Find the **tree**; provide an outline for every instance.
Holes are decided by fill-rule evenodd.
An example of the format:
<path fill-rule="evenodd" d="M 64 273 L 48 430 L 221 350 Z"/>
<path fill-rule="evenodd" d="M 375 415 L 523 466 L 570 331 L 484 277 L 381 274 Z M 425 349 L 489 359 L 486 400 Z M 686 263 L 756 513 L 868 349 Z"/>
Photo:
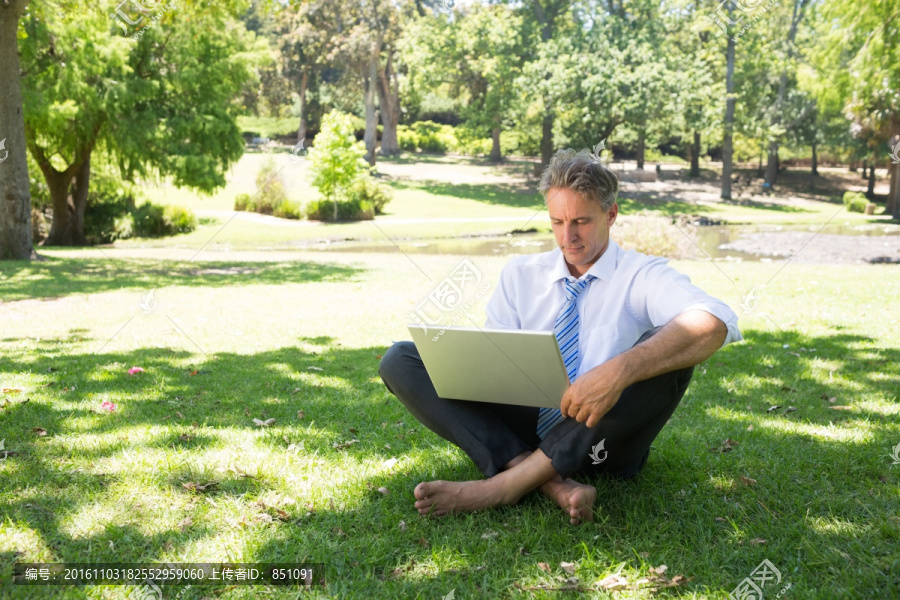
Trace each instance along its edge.
<path fill-rule="evenodd" d="M 330 51 L 330 41 L 341 23 L 331 18 L 326 0 L 314 0 L 288 6 L 277 15 L 277 35 L 275 43 L 280 48 L 280 59 L 283 74 L 293 82 L 299 98 L 299 121 L 297 135 L 298 142 L 307 137 L 308 122 L 307 114 L 308 110 L 307 95 L 311 85 L 316 82 L 320 73 L 328 64 L 327 57 Z"/>
<path fill-rule="evenodd" d="M 865 140 L 874 161 L 889 165 L 890 185 L 885 211 L 900 221 L 900 165 L 889 161 L 890 145 L 900 134 L 900 33 L 900 7 L 894 2 L 885 1 L 857 3 L 846 0 L 826 0 L 819 9 L 817 25 L 818 44 L 813 53 L 817 66 L 828 75 L 816 86 L 820 97 L 832 100 L 836 87 L 843 103 L 843 111 L 852 126 L 851 132 L 859 139 Z"/>
<path fill-rule="evenodd" d="M 11 259 L 30 259 L 32 251 L 31 199 L 26 152 L 22 97 L 19 80 L 20 76 L 17 43 L 19 28 L 19 20 L 26 8 L 29 0 L 10 0 L 0 3 L 0 81 L 5 82 L 0 92 L 0 260 Z"/>
<path fill-rule="evenodd" d="M 333 220 L 338 221 L 338 203 L 347 193 L 353 182 L 363 174 L 367 174 L 370 168 L 364 159 L 366 152 L 360 143 L 355 140 L 352 116 L 333 110 L 325 116 L 321 130 L 315 139 L 315 146 L 310 152 L 312 182 L 324 198 L 333 202 Z"/>
<path fill-rule="evenodd" d="M 125 3 L 112 11 L 95 2 L 78 2 L 77 10 L 59 11 L 52 5 L 37 5 L 23 22 L 29 41 L 22 49 L 27 147 L 47 180 L 53 207 L 53 221 L 46 245 L 85 245 L 83 220 L 89 191 L 92 157 L 97 150 L 128 180 L 151 176 L 171 176 L 175 185 L 210 191 L 225 184 L 224 172 L 243 153 L 243 141 L 236 123 L 237 105 L 232 102 L 251 75 L 250 66 L 262 49 L 233 17 L 238 1 L 210 4 L 188 1 L 175 7 L 157 2 L 153 14 L 125 13 Z"/>

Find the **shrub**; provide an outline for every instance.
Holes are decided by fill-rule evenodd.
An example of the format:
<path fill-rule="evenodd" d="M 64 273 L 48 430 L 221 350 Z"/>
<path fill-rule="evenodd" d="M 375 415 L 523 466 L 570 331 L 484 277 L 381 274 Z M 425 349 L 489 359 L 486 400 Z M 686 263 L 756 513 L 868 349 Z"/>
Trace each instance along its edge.
<path fill-rule="evenodd" d="M 243 193 L 236 195 L 234 203 L 234 211 L 247 211 L 251 200 L 251 194 Z"/>
<path fill-rule="evenodd" d="M 415 132 L 410 130 L 410 128 L 404 125 L 398 125 L 397 130 L 398 144 L 401 150 L 412 152 L 418 151 L 418 138 Z"/>
<path fill-rule="evenodd" d="M 273 211 L 273 215 L 280 218 L 291 219 L 301 219 L 303 215 L 303 212 L 299 204 L 287 199 L 283 199 L 275 204 Z"/>
<path fill-rule="evenodd" d="M 284 184 L 279 174 L 279 170 L 272 158 L 267 158 L 263 163 L 257 173 L 256 184 L 259 190 L 248 205 L 248 210 L 259 213 L 273 215 L 276 205 L 287 200 Z"/>
<path fill-rule="evenodd" d="M 181 233 L 188 233 L 195 230 L 197 226 L 197 220 L 192 211 L 179 206 L 166 206 L 163 214 L 164 226 L 167 235 Z"/>
<path fill-rule="evenodd" d="M 374 215 L 382 215 L 384 207 L 391 199 L 392 195 L 391 189 L 386 185 L 380 183 L 368 176 L 358 177 L 349 190 L 349 199 L 358 203 L 362 206 L 362 203 L 369 203 L 374 211 Z"/>
<path fill-rule="evenodd" d="M 843 203 L 849 212 L 855 212 L 864 213 L 866 206 L 869 202 L 865 194 L 860 192 L 846 191 L 843 196 Z"/>
<path fill-rule="evenodd" d="M 360 220 L 370 220 L 374 218 L 375 211 L 371 202 L 367 201 L 355 202 L 357 201 L 337 201 L 337 221 Z M 335 204 L 333 201 L 321 199 L 310 202 L 307 206 L 307 215 L 310 220 L 333 221 L 334 217 Z"/>
<path fill-rule="evenodd" d="M 134 207 L 134 190 L 127 184 L 123 184 L 113 177 L 98 171 L 97 175 L 91 178 L 84 218 L 84 231 L 87 242 L 92 245 L 110 243 L 118 239 L 126 239 L 131 233 L 130 228 L 122 228 L 121 217 L 129 213 Z"/>
<path fill-rule="evenodd" d="M 46 220 L 42 211 L 41 212 L 38 208 L 32 207 L 31 211 L 32 225 L 33 244 L 36 244 L 45 239 L 49 231 Z"/>

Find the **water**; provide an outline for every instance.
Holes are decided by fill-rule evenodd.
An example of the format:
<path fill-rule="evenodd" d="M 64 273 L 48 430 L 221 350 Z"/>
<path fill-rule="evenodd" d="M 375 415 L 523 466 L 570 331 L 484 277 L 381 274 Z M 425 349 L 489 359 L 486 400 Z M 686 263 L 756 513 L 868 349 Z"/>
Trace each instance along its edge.
<path fill-rule="evenodd" d="M 515 235 L 442 239 L 424 239 L 413 241 L 350 241 L 315 244 L 313 249 L 331 252 L 359 252 L 366 253 L 389 252 L 403 252 L 409 254 L 442 254 L 484 256 L 497 255 L 528 254 L 549 251 L 557 246 L 551 233 L 532 233 Z M 900 226 L 880 225 L 851 225 L 839 224 L 799 226 L 761 225 L 720 225 L 696 227 L 695 234 L 698 245 L 709 257 L 721 260 L 736 260 L 759 261 L 763 256 L 722 248 L 724 244 L 735 241 L 743 235 L 756 232 L 809 231 L 811 235 L 817 232 L 853 236 L 900 236 Z"/>

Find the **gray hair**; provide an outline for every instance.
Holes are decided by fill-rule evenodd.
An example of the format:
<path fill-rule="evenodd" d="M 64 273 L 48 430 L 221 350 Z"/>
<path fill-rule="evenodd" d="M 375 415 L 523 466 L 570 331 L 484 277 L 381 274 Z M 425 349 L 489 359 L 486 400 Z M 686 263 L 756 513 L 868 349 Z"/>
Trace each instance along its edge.
<path fill-rule="evenodd" d="M 618 189 L 618 180 L 614 172 L 587 150 L 575 151 L 570 148 L 556 152 L 542 174 L 538 190 L 547 199 L 547 193 L 552 188 L 562 188 L 569 189 L 581 195 L 585 200 L 599 203 L 604 211 L 609 211 L 616 200 Z"/>

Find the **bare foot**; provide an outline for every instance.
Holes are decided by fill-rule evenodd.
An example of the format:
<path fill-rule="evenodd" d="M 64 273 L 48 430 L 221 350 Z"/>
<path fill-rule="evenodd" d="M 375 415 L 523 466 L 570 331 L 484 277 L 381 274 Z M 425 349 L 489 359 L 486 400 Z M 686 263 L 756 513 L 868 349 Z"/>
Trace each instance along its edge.
<path fill-rule="evenodd" d="M 414 491 L 416 499 L 415 506 L 421 515 L 443 516 L 450 513 L 461 512 L 468 512 L 509 503 L 497 489 L 496 485 L 490 480 L 482 480 L 459 482 L 439 481 L 423 482 L 417 485 Z"/>
<path fill-rule="evenodd" d="M 583 520 L 592 521 L 593 515 L 592 511 L 596 496 L 596 488 L 590 485 L 579 483 L 570 478 L 564 480 L 558 477 L 553 480 L 547 482 L 540 486 L 540 491 L 556 501 L 559 506 L 569 513 L 571 525 L 579 525 Z"/>

